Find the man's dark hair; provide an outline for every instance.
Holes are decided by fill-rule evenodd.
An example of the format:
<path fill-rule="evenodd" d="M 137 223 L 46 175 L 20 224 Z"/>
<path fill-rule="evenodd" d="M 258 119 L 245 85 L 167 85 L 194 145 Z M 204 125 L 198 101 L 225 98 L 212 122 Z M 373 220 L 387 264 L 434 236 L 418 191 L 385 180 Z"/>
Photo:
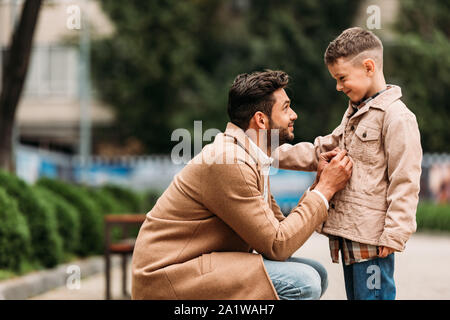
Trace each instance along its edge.
<path fill-rule="evenodd" d="M 228 108 L 228 114 L 231 122 L 244 130 L 247 130 L 250 120 L 257 111 L 264 112 L 270 119 L 273 105 L 275 101 L 272 94 L 275 91 L 288 85 L 289 77 L 284 71 L 277 71 L 267 70 L 262 72 L 256 72 L 249 74 L 241 74 L 236 77 L 229 91 Z"/>

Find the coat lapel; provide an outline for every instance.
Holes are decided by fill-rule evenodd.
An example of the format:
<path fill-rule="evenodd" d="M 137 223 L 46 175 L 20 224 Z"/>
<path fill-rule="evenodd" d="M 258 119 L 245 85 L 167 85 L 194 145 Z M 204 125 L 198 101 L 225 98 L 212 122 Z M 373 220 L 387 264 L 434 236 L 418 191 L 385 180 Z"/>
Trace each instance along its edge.
<path fill-rule="evenodd" d="M 257 154 L 250 144 L 249 138 L 241 128 L 237 126 L 230 122 L 228 122 L 224 135 L 234 138 L 236 144 L 244 149 L 250 156 L 254 162 L 255 162 L 260 179 L 261 182 L 259 188 L 262 195 L 264 191 L 264 179 L 262 175 L 261 162 Z"/>

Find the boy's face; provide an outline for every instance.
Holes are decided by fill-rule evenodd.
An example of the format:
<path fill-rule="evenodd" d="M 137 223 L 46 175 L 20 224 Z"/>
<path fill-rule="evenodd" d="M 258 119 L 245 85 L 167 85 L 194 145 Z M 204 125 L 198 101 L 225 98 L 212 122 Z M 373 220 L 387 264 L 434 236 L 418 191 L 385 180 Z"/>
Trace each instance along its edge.
<path fill-rule="evenodd" d="M 336 90 L 344 92 L 350 99 L 354 103 L 356 103 L 367 97 L 369 91 L 372 85 L 373 73 L 367 70 L 363 62 L 354 63 L 351 59 L 341 58 L 343 57 L 337 59 L 335 63 L 327 66 L 332 77 L 337 80 Z"/>

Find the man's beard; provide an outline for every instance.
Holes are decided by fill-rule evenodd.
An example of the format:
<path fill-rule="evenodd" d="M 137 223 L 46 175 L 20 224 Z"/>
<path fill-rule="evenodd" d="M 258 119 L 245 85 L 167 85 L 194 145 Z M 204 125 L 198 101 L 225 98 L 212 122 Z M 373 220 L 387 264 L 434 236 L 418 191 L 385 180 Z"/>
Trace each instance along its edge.
<path fill-rule="evenodd" d="M 269 122 L 270 128 L 268 133 L 269 145 L 273 144 L 272 143 L 271 138 L 272 140 L 272 130 L 278 130 L 279 142 L 278 146 L 280 146 L 285 143 L 291 142 L 294 138 L 294 136 L 290 134 L 289 130 L 289 126 L 288 128 L 284 128 L 280 126 L 278 126 L 270 117 Z M 276 138 L 276 133 L 274 133 L 274 138 Z M 277 141 L 273 141 L 274 144 Z"/>

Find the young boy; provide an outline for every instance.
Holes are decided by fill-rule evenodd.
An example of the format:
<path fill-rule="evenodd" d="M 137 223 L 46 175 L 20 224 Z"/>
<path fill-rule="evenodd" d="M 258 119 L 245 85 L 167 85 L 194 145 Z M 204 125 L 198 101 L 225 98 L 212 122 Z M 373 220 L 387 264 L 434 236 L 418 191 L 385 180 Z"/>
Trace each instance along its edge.
<path fill-rule="evenodd" d="M 400 99 L 402 95 L 400 87 L 386 84 L 383 73 L 383 47 L 381 41 L 373 33 L 360 28 L 349 28 L 330 43 L 325 53 L 325 62 L 331 75 L 337 82 L 336 89 L 347 95 L 350 100 L 340 125 L 328 136 L 316 138 L 314 144 L 300 143 L 293 146 L 287 144 L 280 146 L 275 154 L 278 160 L 280 168 L 311 171 L 317 168 L 320 153 L 337 148 L 346 149 L 353 162 L 352 176 L 344 190 L 337 193 L 331 201 L 328 220 L 316 230 L 329 237 L 332 261 L 339 264 L 339 250 L 342 256 L 347 299 L 395 299 L 396 289 L 393 276 L 394 270 L 394 251 L 404 251 L 406 241 L 416 229 L 415 215 L 418 199 L 422 154 L 419 131 L 415 116 Z"/>

